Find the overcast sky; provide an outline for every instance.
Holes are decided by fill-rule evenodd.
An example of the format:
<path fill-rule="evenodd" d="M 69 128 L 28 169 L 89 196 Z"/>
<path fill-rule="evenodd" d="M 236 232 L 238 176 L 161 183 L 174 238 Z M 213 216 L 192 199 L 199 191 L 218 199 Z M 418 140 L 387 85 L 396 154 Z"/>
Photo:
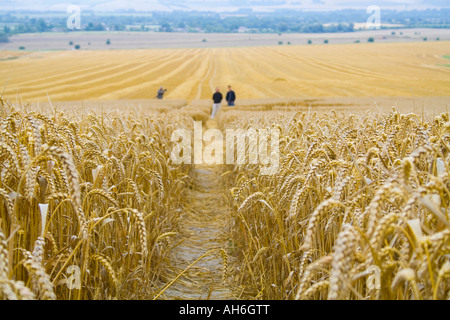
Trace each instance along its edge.
<path fill-rule="evenodd" d="M 200 10 L 231 11 L 241 8 L 251 8 L 255 10 L 271 10 L 279 8 L 290 8 L 310 10 L 329 10 L 349 8 L 366 8 L 371 5 L 376 5 L 386 9 L 396 9 L 400 10 L 409 9 L 416 9 L 437 8 L 441 7 L 450 8 L 450 0 L 414 0 L 410 1 L 400 0 L 384 0 L 380 1 L 370 0 L 266 0 L 175 0 L 136 0 L 132 1 L 116 0 L 5 0 L 0 0 L 0 10 L 22 9 L 47 11 L 50 10 L 65 11 L 70 4 L 78 5 L 82 8 L 91 10 L 104 11 L 124 10 L 133 9 L 139 11 L 154 11 L 161 10 L 165 11 L 178 10 Z"/>

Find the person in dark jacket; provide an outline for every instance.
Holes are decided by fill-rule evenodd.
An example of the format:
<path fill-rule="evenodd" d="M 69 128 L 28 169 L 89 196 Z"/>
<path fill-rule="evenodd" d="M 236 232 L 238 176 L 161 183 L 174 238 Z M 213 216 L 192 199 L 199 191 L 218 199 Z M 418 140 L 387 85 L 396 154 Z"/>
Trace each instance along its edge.
<path fill-rule="evenodd" d="M 219 110 L 223 99 L 223 95 L 221 93 L 219 88 L 217 86 L 213 95 L 213 107 L 211 115 L 211 119 L 213 119 Z"/>
<path fill-rule="evenodd" d="M 226 101 L 228 102 L 228 106 L 235 106 L 236 95 L 234 91 L 232 90 L 231 86 L 228 86 L 228 91 L 226 97 Z"/>
<path fill-rule="evenodd" d="M 157 98 L 159 99 L 163 99 L 163 97 L 164 93 L 168 90 L 166 89 L 165 89 L 161 86 L 157 93 Z"/>

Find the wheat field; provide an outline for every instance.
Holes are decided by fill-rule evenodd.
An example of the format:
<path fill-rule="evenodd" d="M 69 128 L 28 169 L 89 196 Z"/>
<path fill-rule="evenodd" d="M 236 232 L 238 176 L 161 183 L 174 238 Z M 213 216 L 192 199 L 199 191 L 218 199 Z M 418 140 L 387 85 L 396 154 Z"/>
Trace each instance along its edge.
<path fill-rule="evenodd" d="M 450 119 L 448 107 L 449 70 L 443 57 L 450 43 L 429 43 L 323 46 L 57 52 L 24 53 L 20 58 L 0 60 L 0 78 L 8 82 L 0 99 L 0 299 L 86 300 L 151 299 L 362 300 L 450 300 Z M 270 175 L 261 174 L 259 166 L 247 161 L 237 164 L 178 163 L 173 159 L 174 133 L 179 129 L 194 135 L 197 128 L 223 134 L 229 130 L 276 130 L 279 134 L 279 171 Z M 410 97 L 412 88 L 415 95 L 429 98 L 438 97 L 445 107 L 432 105 L 434 100 L 421 100 L 426 105 L 418 112 L 413 106 L 364 109 L 341 107 L 348 102 L 332 105 L 335 98 Z M 214 86 L 232 84 L 247 103 L 233 108 L 222 107 L 217 117 L 211 120 L 209 103 L 191 103 L 195 100 L 209 99 Z M 278 104 L 280 98 L 317 97 L 307 106 Z M 166 101 L 153 100 L 153 94 L 161 84 L 169 88 Z M 238 157 L 248 161 L 253 151 L 247 146 Z M 330 97 L 330 105 L 320 107 L 319 98 Z"/>
<path fill-rule="evenodd" d="M 431 119 L 423 118 L 414 113 L 402 114 L 395 109 L 388 113 L 344 114 L 333 112 L 316 113 L 298 112 L 287 116 L 276 113 L 238 115 L 234 112 L 225 113 L 220 120 L 224 128 L 244 127 L 261 128 L 276 126 L 280 131 L 280 171 L 275 175 L 266 176 L 259 174 L 259 166 L 246 164 L 229 167 L 225 174 L 229 188 L 229 202 L 234 208 L 234 239 L 239 245 L 239 268 L 247 271 L 236 275 L 240 282 L 247 284 L 248 294 L 255 298 L 268 299 L 373 299 L 394 300 L 449 299 L 450 287 L 449 274 L 450 227 L 448 211 L 449 199 L 449 173 L 448 142 L 450 126 L 448 112 Z"/>
<path fill-rule="evenodd" d="M 31 52 L 15 57 L 4 53 L 4 59 L 0 61 L 0 85 L 4 86 L 4 96 L 11 99 L 19 98 L 25 101 L 49 101 L 99 100 L 154 99 L 159 86 L 164 86 L 169 90 L 164 98 L 190 101 L 209 98 L 217 85 L 225 91 L 227 85 L 232 85 L 242 100 L 249 99 L 319 97 L 449 96 L 450 85 L 448 63 L 444 57 L 450 50 L 450 41 L 441 42 L 364 44 L 261 47 L 223 48 L 156 49 L 148 50 L 100 50 L 41 52 Z"/>
<path fill-rule="evenodd" d="M 67 113 L 56 111 L 45 114 L 17 108 L 1 99 L 1 152 L 0 279 L 0 297 L 8 299 L 147 299 L 154 296 L 167 266 L 166 260 L 171 246 L 169 238 L 175 234 L 179 205 L 189 181 L 189 167 L 183 165 L 174 167 L 167 162 L 167 154 L 170 149 L 170 133 L 174 125 L 190 127 L 189 119 L 183 115 L 160 116 L 130 113 L 127 117 L 116 113 L 105 115 Z"/>

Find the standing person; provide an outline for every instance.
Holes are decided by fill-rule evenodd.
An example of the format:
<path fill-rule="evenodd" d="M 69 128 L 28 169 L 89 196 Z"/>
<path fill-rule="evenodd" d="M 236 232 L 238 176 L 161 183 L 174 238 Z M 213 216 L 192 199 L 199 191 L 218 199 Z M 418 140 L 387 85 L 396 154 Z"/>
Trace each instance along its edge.
<path fill-rule="evenodd" d="M 219 110 L 221 103 L 222 99 L 223 101 L 223 96 L 220 91 L 219 87 L 216 87 L 215 92 L 213 95 L 213 108 L 212 110 L 211 119 L 213 119 Z"/>
<path fill-rule="evenodd" d="M 235 92 L 232 90 L 231 86 L 228 86 L 228 91 L 226 97 L 226 101 L 228 102 L 228 106 L 235 106 L 235 102 L 236 98 Z"/>
<path fill-rule="evenodd" d="M 163 99 L 163 97 L 164 93 L 168 90 L 166 89 L 165 89 L 161 86 L 157 93 L 157 98 L 159 99 Z"/>

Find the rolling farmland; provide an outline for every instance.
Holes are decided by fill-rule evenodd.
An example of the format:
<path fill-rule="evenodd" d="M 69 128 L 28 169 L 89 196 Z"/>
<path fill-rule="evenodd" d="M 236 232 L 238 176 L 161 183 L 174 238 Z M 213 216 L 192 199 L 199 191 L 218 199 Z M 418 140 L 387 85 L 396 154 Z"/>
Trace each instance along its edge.
<path fill-rule="evenodd" d="M 163 49 L 33 52 L 23 53 L 19 56 L 6 52 L 0 54 L 0 80 L 5 89 L 4 95 L 9 98 L 20 98 L 24 101 L 47 101 L 48 97 L 53 101 L 96 100 L 153 99 L 160 85 L 168 89 L 165 99 L 183 99 L 190 102 L 201 99 L 209 99 L 215 86 L 220 86 L 224 91 L 230 83 L 239 94 L 239 99 L 291 98 L 306 97 L 334 97 L 449 96 L 450 80 L 448 60 L 443 57 L 450 52 L 450 42 L 440 42 L 327 45 L 218 48 Z"/>
<path fill-rule="evenodd" d="M 336 300 L 450 300 L 450 119 L 449 115 L 450 77 L 449 61 L 450 41 L 430 42 L 212 48 L 0 52 L 0 81 L 4 88 L 0 100 L 0 299 L 93 300 L 113 299 Z M 222 107 L 215 119 L 210 119 L 210 96 L 217 85 L 224 91 L 230 83 L 236 91 L 239 99 L 236 108 Z M 234 146 L 230 163 L 219 160 L 230 133 L 245 132 Z M 169 89 L 163 100 L 154 100 L 160 85 Z M 261 169 L 269 164 L 277 169 L 266 175 Z M 203 161 L 178 162 L 193 155 Z M 187 142 L 181 150 L 176 136 Z M 269 128 L 274 133 L 267 141 Z"/>

